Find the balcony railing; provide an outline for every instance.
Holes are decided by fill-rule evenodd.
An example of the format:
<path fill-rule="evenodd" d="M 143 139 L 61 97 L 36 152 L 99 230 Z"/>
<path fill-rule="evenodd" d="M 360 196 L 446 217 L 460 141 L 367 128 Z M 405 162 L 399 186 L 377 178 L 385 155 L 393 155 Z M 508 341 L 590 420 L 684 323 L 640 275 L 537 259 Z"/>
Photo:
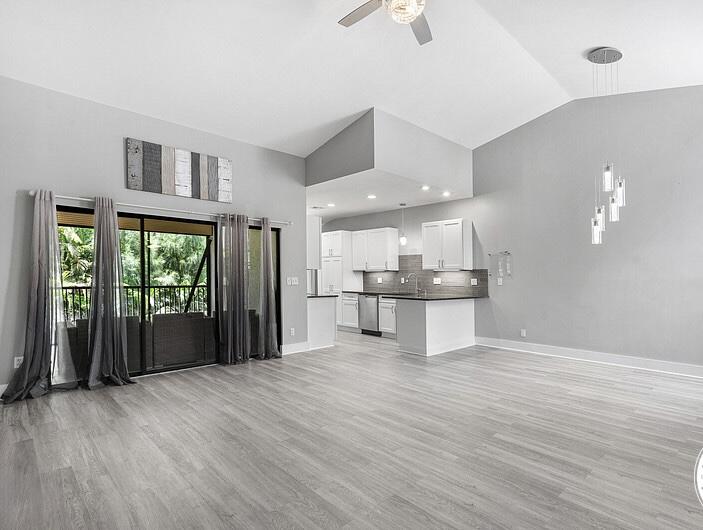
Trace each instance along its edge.
<path fill-rule="evenodd" d="M 165 314 L 184 313 L 191 288 L 191 286 L 148 286 L 148 299 L 147 314 Z M 80 319 L 88 319 L 90 310 L 91 294 L 91 286 L 71 286 L 62 288 L 63 293 L 64 309 L 66 320 L 73 322 Z M 140 316 L 142 286 L 124 286 L 126 302 L 127 316 Z M 196 287 L 188 312 L 208 312 L 208 289 L 206 285 L 200 285 Z"/>

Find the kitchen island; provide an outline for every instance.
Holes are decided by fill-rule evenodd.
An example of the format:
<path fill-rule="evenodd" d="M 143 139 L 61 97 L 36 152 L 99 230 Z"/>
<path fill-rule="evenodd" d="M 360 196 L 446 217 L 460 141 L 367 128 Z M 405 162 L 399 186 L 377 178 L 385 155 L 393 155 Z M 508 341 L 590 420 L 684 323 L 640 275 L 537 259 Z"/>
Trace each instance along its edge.
<path fill-rule="evenodd" d="M 430 356 L 474 345 L 475 341 L 474 306 L 474 297 L 432 295 L 428 296 L 397 296 L 396 314 L 397 318 L 397 340 L 400 351 L 417 355 Z"/>

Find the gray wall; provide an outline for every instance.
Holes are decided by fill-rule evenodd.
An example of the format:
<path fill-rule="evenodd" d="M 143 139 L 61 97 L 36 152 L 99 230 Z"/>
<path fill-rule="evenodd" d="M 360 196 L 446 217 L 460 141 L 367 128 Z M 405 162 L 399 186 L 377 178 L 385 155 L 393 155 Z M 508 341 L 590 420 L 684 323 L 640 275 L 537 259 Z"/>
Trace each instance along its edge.
<path fill-rule="evenodd" d="M 306 171 L 306 183 L 309 186 L 374 168 L 374 112 L 372 108 L 312 153 L 305 159 Z"/>
<path fill-rule="evenodd" d="M 61 195 L 86 196 L 105 195 L 121 202 L 203 212 L 242 212 L 254 217 L 268 216 L 273 219 L 293 221 L 294 225 L 283 229 L 281 244 L 282 306 L 284 343 L 305 342 L 307 333 L 305 279 L 305 176 L 303 159 L 102 105 L 0 77 L 0 182 L 3 190 L 0 196 L 0 319 L 0 384 L 7 383 L 12 371 L 12 357 L 23 352 L 29 256 L 28 240 L 30 236 L 32 204 L 26 190 L 40 188 L 50 189 Z M 127 136 L 230 158 L 233 162 L 234 197 L 232 205 L 135 191 L 125 189 L 124 140 Z M 286 276 L 299 276 L 300 286 L 285 286 Z M 288 330 L 296 327 L 296 337 L 290 337 Z"/>
<path fill-rule="evenodd" d="M 703 86 L 574 101 L 474 150 L 474 198 L 406 210 L 408 249 L 417 250 L 420 221 L 467 216 L 475 221 L 474 268 L 488 267 L 487 252 L 510 249 L 514 257 L 514 276 L 499 287 L 491 280 L 490 299 L 476 302 L 476 335 L 703 365 L 703 139 Z M 591 246 L 589 223 L 594 202 L 594 178 L 605 158 L 619 162 L 628 183 L 628 206 L 621 211 L 621 222 L 608 226 L 603 246 Z M 324 230 L 400 226 L 398 211 L 333 221 L 325 225 Z M 519 338 L 520 328 L 527 329 L 527 339 Z"/>

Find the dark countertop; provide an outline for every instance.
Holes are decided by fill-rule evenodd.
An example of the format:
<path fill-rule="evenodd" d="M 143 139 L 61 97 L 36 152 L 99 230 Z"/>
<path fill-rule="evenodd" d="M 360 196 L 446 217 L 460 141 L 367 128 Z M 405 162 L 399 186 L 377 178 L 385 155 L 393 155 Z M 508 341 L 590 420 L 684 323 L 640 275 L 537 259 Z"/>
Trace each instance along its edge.
<path fill-rule="evenodd" d="M 385 297 L 386 298 L 425 301 L 458 300 L 484 298 L 488 296 L 457 295 L 445 294 L 437 294 L 417 295 L 410 293 L 388 293 L 365 291 L 343 291 L 343 293 L 356 294 Z"/>
<path fill-rule="evenodd" d="M 338 295 L 307 295 L 308 300 L 309 299 L 314 298 L 337 298 Z"/>

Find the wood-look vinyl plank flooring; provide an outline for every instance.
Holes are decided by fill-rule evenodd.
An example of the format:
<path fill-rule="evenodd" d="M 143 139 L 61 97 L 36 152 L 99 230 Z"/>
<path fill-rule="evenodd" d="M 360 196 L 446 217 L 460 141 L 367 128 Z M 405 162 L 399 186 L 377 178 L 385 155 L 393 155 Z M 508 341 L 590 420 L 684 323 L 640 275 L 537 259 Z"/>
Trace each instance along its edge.
<path fill-rule="evenodd" d="M 703 528 L 703 510 L 693 488 L 693 466 L 703 443 L 703 380 L 628 368 L 477 347 L 426 358 L 399 353 L 391 340 L 341 332 L 336 347 L 238 366 L 216 366 L 139 378 L 136 385 L 64 392 L 0 407 L 0 528 L 165 528 L 427 529 L 432 528 Z"/>

